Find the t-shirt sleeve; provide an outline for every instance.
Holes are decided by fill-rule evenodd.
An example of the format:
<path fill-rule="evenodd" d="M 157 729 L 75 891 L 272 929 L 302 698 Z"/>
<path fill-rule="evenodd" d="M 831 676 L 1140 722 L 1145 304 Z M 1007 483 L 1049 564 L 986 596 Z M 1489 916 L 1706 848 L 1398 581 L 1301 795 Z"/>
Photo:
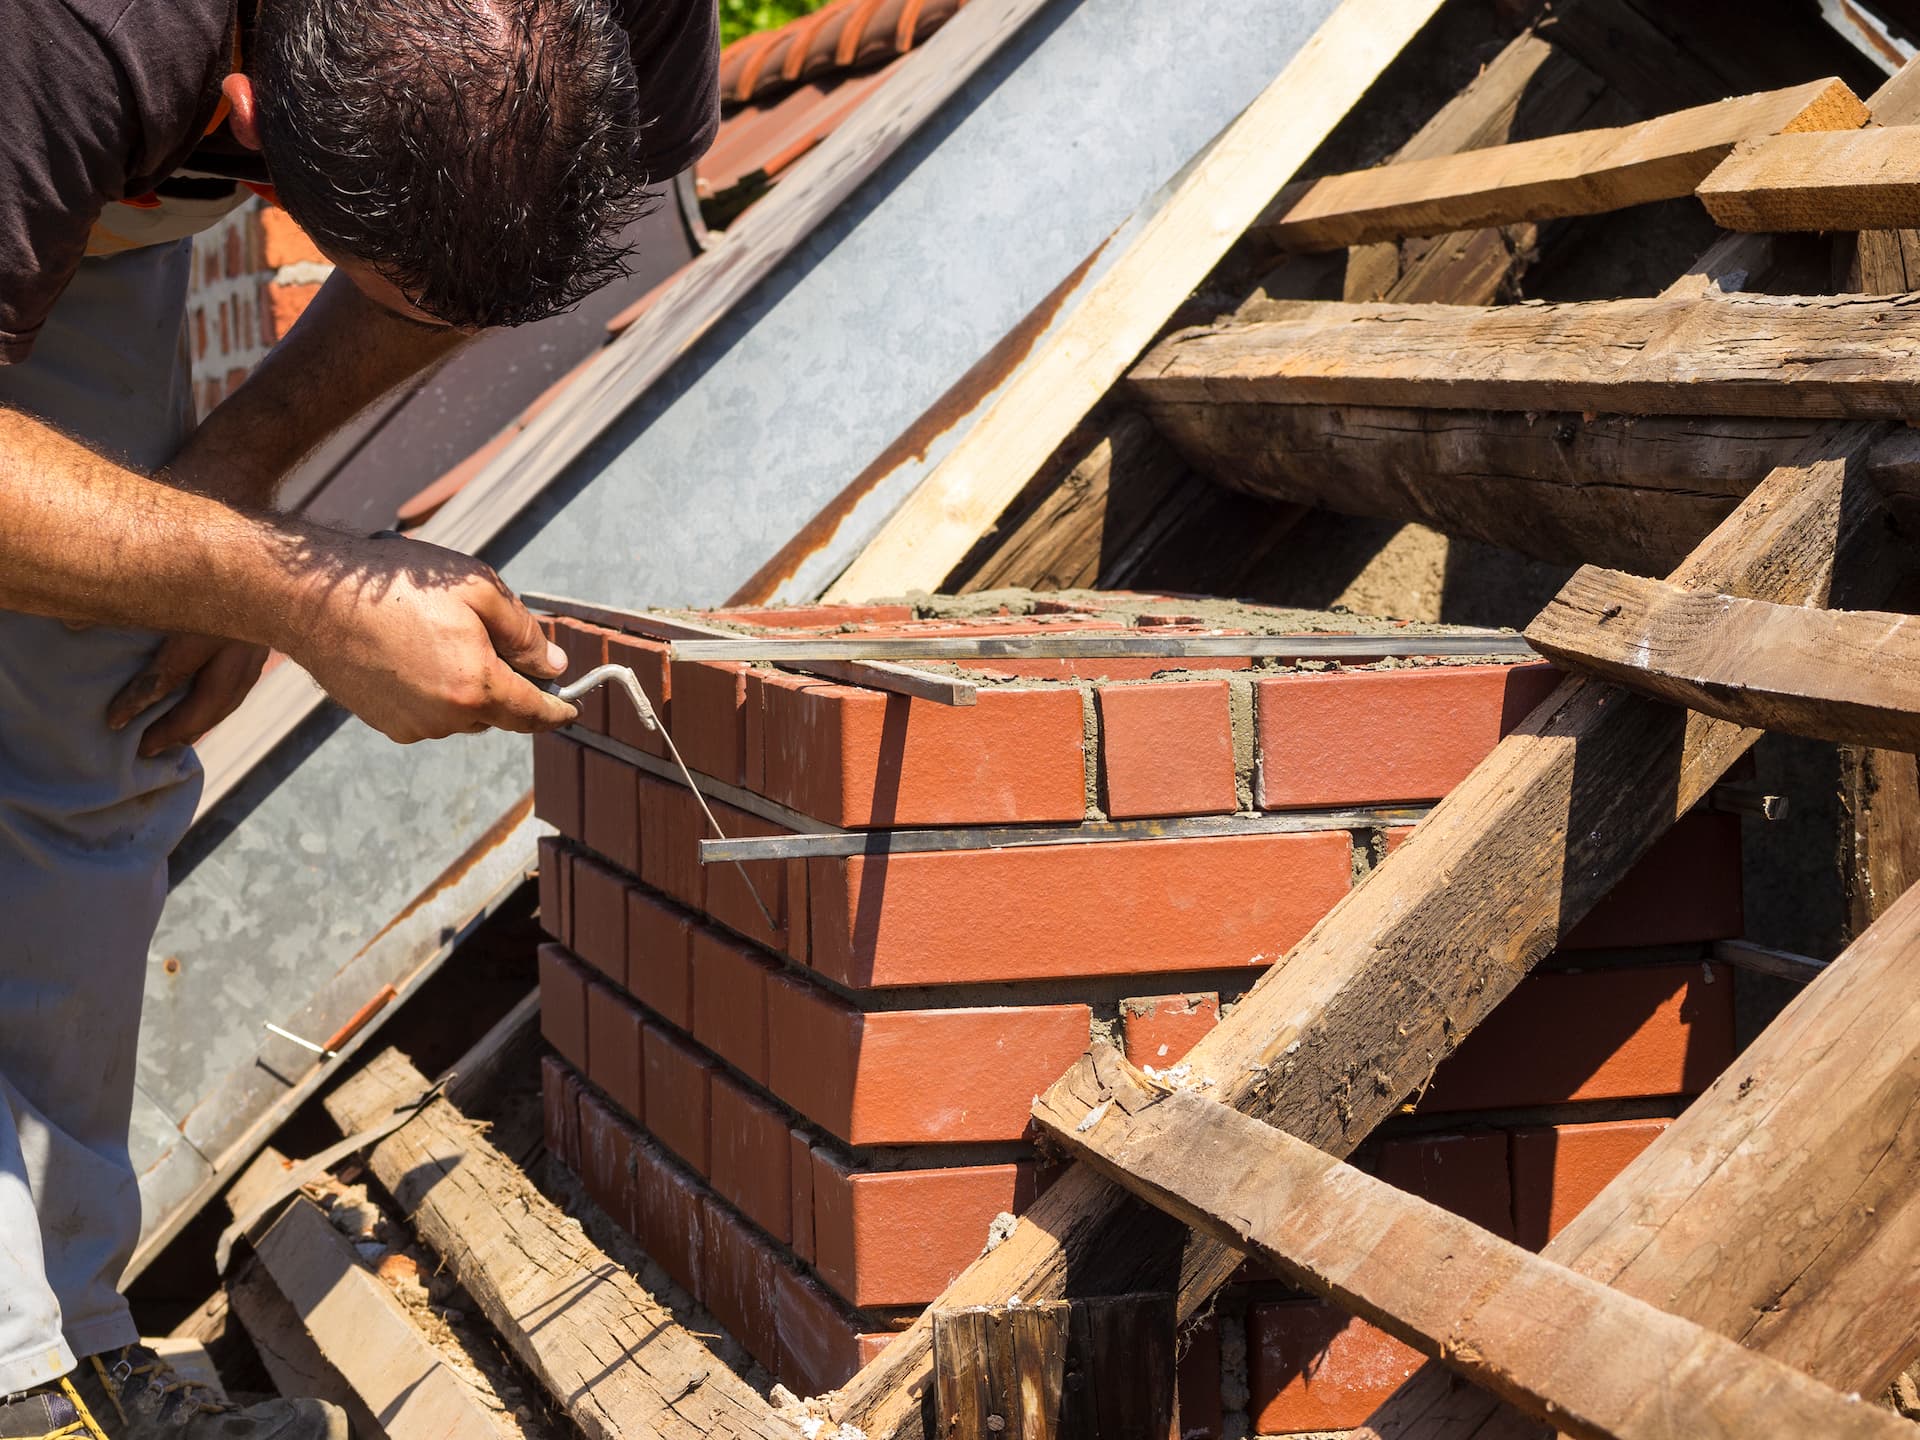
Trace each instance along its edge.
<path fill-rule="evenodd" d="M 137 142 L 138 113 L 124 75 L 92 34 L 63 5 L 28 2 L 11 6 L 11 14 L 24 22 L 24 32 L 0 47 L 0 364 L 25 361 L 45 319 L 77 269 L 105 199 L 123 193 L 127 161 Z"/>
<path fill-rule="evenodd" d="M 638 79 L 641 109 L 648 122 L 642 140 L 642 154 L 650 182 L 665 182 L 693 164 L 713 143 L 720 120 L 719 69 L 719 28 L 717 0 L 623 0 L 618 7 L 629 36 Z"/>

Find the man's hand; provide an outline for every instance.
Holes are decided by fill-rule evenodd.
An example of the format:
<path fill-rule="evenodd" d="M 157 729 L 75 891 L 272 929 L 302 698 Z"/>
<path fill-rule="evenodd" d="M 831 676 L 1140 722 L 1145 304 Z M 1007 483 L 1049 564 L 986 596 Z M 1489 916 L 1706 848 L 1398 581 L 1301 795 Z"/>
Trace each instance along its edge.
<path fill-rule="evenodd" d="M 199 635 L 171 635 L 162 644 L 143 669 L 114 699 L 107 713 L 108 728 L 119 731 L 184 685 L 190 687 L 180 702 L 146 729 L 139 746 L 139 755 L 150 758 L 178 745 L 192 745 L 236 709 L 257 681 L 269 652 L 266 646 Z"/>
<path fill-rule="evenodd" d="M 332 697 L 393 740 L 403 744 L 493 728 L 532 733 L 556 728 L 575 719 L 579 710 L 533 683 L 556 678 L 565 670 L 565 653 L 547 641 L 533 617 L 486 564 L 434 545 L 396 537 L 348 541 L 326 555 L 302 559 L 304 616 L 285 648 Z"/>

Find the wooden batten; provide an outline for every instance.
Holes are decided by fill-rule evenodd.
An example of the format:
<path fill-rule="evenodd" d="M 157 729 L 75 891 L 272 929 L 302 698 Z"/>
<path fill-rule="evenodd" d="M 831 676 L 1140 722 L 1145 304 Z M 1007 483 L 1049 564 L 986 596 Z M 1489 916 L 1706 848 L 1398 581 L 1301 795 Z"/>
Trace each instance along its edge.
<path fill-rule="evenodd" d="M 1322 250 L 1449 231 L 1590 214 L 1691 194 L 1740 141 L 1783 132 L 1857 130 L 1870 118 L 1867 108 L 1842 82 L 1830 78 L 1776 91 L 1730 99 L 1626 126 L 1577 132 L 1327 177 L 1285 191 L 1254 228 L 1280 250 Z"/>
<path fill-rule="evenodd" d="M 1778 135 L 1739 144 L 1698 186 L 1696 194 L 1716 223 L 1729 230 L 1746 232 L 1890 230 L 1920 225 L 1920 126 L 1873 128 L 1844 133 Z"/>

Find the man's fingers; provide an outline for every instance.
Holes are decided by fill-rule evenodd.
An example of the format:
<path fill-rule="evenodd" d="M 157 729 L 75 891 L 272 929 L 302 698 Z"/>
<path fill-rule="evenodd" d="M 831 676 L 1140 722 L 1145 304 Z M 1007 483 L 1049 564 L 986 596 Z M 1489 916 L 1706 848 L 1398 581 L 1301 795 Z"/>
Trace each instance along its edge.
<path fill-rule="evenodd" d="M 111 731 L 121 729 L 177 689 L 204 666 L 225 642 L 194 635 L 173 635 L 164 640 L 139 673 L 123 687 L 110 704 L 106 718 Z"/>
<path fill-rule="evenodd" d="M 176 746 L 195 743 L 239 706 L 259 678 L 267 653 L 263 648 L 237 644 L 226 645 L 198 673 L 188 694 L 173 708 L 146 729 L 138 750 L 143 757 L 152 758 Z"/>
<path fill-rule="evenodd" d="M 492 703 L 484 720 L 495 728 L 522 733 L 537 733 L 558 728 L 573 721 L 579 714 L 578 707 L 551 694 L 504 664 L 499 664 L 491 678 Z"/>
<path fill-rule="evenodd" d="M 566 669 L 566 655 L 558 646 L 548 641 L 534 617 L 518 599 L 502 587 L 479 587 L 469 587 L 473 607 L 485 626 L 496 653 L 510 666 L 523 675 L 541 679 L 557 679 Z"/>

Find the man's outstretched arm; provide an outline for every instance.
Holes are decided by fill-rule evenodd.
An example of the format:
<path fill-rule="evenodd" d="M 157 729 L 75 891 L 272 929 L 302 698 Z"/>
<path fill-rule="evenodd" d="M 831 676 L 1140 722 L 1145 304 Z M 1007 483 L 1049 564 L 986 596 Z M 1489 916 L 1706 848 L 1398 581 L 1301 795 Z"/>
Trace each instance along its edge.
<path fill-rule="evenodd" d="M 556 677 L 563 665 L 533 619 L 485 565 L 454 552 L 404 539 L 363 540 L 292 518 L 277 517 L 148 479 L 116 465 L 30 416 L 0 408 L 0 608 L 89 622 L 212 635 L 280 648 L 304 667 L 331 695 L 377 729 L 402 743 L 497 726 L 527 732 L 563 724 L 576 712 L 526 679 Z"/>

